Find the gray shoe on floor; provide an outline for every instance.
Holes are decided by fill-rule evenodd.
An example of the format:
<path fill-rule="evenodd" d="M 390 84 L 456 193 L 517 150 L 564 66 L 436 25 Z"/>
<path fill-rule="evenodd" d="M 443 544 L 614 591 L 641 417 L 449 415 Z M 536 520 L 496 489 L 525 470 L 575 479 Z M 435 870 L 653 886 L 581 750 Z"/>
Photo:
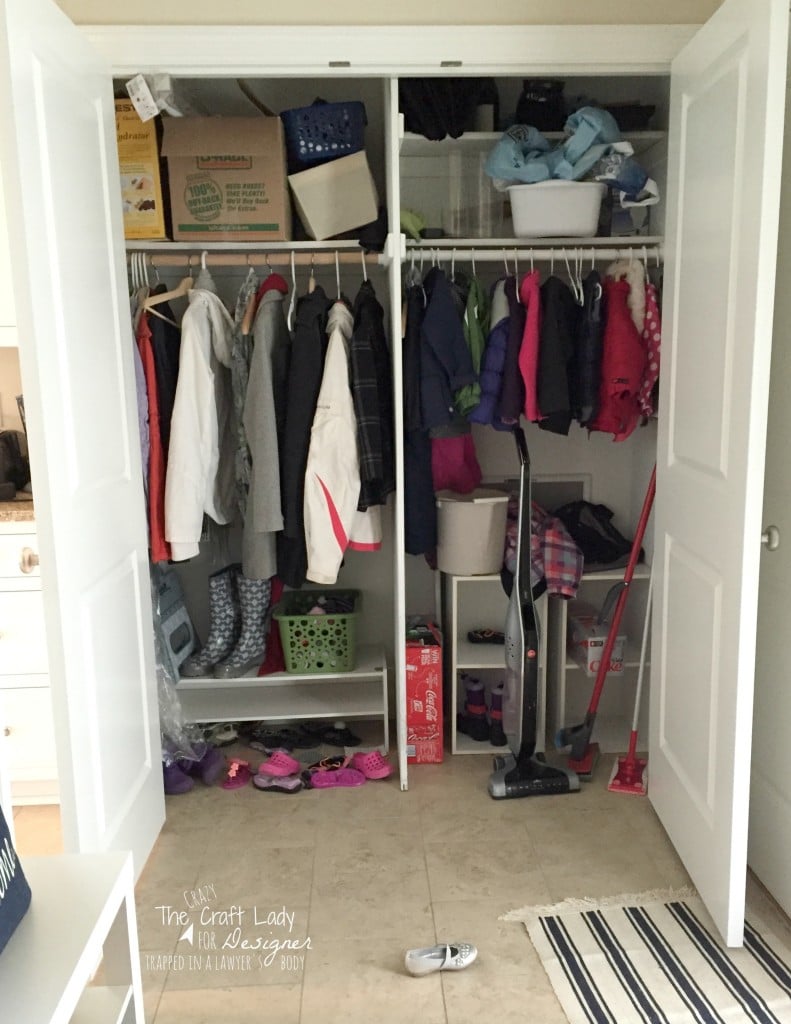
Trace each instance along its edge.
<path fill-rule="evenodd" d="M 469 943 L 458 943 L 456 944 L 441 944 L 431 947 L 408 950 L 405 956 L 405 965 L 408 972 L 415 976 L 423 976 L 437 971 L 448 970 L 456 971 L 464 969 L 474 962 L 477 956 L 477 948 Z"/>

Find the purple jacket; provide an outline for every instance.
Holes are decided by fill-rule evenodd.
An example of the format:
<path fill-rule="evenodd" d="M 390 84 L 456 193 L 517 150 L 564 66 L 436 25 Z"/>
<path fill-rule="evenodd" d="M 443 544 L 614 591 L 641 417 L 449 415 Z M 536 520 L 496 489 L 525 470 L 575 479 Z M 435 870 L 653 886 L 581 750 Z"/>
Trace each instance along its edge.
<path fill-rule="evenodd" d="M 482 359 L 479 378 L 481 391 L 480 403 L 469 413 L 468 418 L 471 422 L 483 424 L 493 424 L 496 420 L 502 385 L 510 325 L 509 307 L 505 291 L 505 281 L 501 280 L 496 283 L 493 294 L 490 321 L 491 327 Z"/>

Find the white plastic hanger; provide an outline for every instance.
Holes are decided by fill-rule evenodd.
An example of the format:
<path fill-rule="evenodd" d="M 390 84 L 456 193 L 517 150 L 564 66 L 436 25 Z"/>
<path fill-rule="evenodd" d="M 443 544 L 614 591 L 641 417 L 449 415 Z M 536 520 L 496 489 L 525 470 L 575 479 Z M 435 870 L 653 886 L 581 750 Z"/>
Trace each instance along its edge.
<path fill-rule="evenodd" d="M 337 291 L 337 300 L 340 301 L 341 299 L 341 285 L 340 280 L 339 259 L 339 255 L 336 249 L 335 254 L 336 285 Z"/>
<path fill-rule="evenodd" d="M 291 270 L 291 293 L 287 318 L 287 327 L 290 332 L 293 331 L 293 317 L 295 308 L 297 285 L 295 267 L 295 255 L 293 249 L 290 254 Z"/>
<path fill-rule="evenodd" d="M 361 257 L 363 277 L 365 283 L 369 282 L 368 281 L 367 268 L 365 255 L 365 251 L 361 248 Z"/>
<path fill-rule="evenodd" d="M 314 273 L 314 261 L 315 259 L 314 255 L 311 255 L 310 272 L 309 280 L 308 285 L 308 294 L 314 293 L 316 285 Z"/>

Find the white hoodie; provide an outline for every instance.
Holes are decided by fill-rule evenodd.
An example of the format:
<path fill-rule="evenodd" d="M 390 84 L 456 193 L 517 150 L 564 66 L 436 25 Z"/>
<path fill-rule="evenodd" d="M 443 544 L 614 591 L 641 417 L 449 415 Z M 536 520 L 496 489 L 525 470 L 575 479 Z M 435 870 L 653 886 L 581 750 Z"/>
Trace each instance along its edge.
<path fill-rule="evenodd" d="M 357 507 L 360 495 L 360 482 L 356 419 L 349 380 L 348 345 L 353 327 L 353 316 L 343 302 L 336 302 L 329 312 L 327 328 L 329 339 L 321 385 L 312 427 L 305 479 L 304 516 L 308 566 L 306 579 L 323 584 L 335 584 L 345 550 L 349 547 L 360 550 L 375 550 L 381 547 L 381 509 L 377 505 L 365 512 L 358 512 Z"/>
<path fill-rule="evenodd" d="M 184 560 L 198 555 L 204 512 L 220 525 L 230 522 L 234 506 L 234 456 L 231 423 L 232 400 L 230 370 L 233 323 L 221 300 L 209 290 L 194 289 L 189 292 L 189 305 L 183 317 L 178 380 L 172 417 L 165 492 L 165 535 L 171 546 L 173 561 Z"/>

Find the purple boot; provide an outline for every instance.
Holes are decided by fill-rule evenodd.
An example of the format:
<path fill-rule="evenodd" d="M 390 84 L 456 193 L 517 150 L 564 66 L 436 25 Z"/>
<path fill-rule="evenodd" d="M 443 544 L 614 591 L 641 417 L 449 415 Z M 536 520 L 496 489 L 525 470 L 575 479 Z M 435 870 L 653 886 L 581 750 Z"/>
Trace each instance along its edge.
<path fill-rule="evenodd" d="M 216 783 L 223 771 L 225 764 L 225 758 L 219 750 L 208 745 L 201 757 L 196 761 L 182 761 L 179 766 L 184 773 L 195 778 L 200 778 L 204 784 L 210 786 Z"/>
<path fill-rule="evenodd" d="M 191 790 L 194 786 L 194 781 L 181 769 L 177 763 L 173 762 L 169 764 L 163 763 L 163 768 L 164 790 L 166 795 L 175 795 L 185 793 Z"/>

